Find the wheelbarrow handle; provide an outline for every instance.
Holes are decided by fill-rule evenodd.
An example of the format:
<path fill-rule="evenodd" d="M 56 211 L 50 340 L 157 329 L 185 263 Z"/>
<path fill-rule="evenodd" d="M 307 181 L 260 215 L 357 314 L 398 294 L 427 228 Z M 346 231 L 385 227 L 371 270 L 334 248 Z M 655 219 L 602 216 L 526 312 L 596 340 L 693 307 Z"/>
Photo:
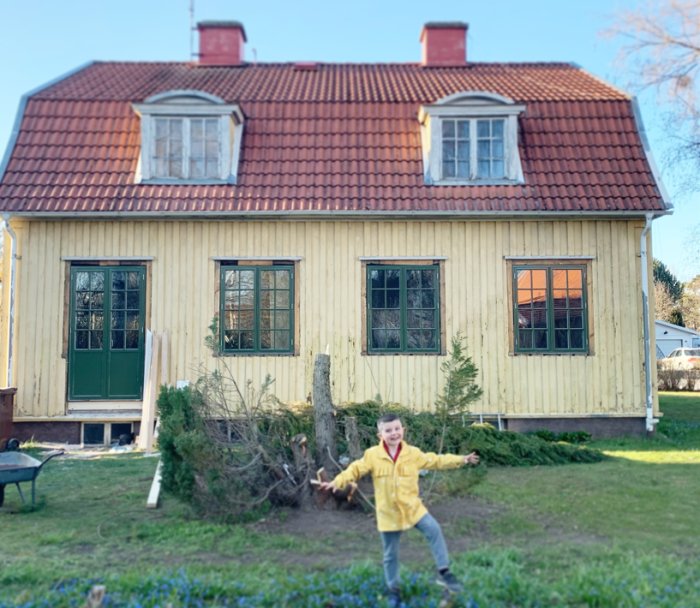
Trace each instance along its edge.
<path fill-rule="evenodd" d="M 44 458 L 38 468 L 40 469 L 48 461 L 56 456 L 63 455 L 65 452 L 65 450 L 61 449 L 57 450 L 54 450 L 46 454 Z"/>

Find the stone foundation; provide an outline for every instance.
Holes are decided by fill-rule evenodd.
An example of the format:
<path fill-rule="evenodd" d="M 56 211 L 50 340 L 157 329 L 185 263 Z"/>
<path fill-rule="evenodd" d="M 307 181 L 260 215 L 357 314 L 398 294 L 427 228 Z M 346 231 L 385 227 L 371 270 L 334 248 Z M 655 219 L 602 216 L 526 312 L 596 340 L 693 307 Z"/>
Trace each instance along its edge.
<path fill-rule="evenodd" d="M 23 442 L 33 440 L 40 442 L 79 444 L 81 443 L 81 429 L 82 421 L 58 421 L 54 422 L 44 421 L 36 422 L 14 422 L 13 427 L 13 437 L 18 439 Z M 138 435 L 140 428 L 140 422 L 133 422 L 134 436 Z M 121 423 L 128 421 L 118 420 L 112 422 Z M 83 422 L 93 423 L 95 421 L 87 420 Z"/>
<path fill-rule="evenodd" d="M 557 433 L 583 431 L 590 433 L 593 439 L 599 439 L 624 436 L 647 436 L 646 419 L 642 417 L 625 417 L 615 418 L 597 417 L 595 418 L 509 418 L 505 420 L 507 430 L 526 433 L 544 429 Z"/>

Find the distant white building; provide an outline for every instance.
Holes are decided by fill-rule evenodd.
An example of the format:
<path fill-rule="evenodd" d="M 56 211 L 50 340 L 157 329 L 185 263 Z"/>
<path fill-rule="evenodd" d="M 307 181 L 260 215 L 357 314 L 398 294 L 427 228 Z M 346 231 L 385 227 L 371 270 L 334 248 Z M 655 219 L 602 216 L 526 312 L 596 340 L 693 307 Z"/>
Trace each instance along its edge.
<path fill-rule="evenodd" d="M 700 347 L 700 332 L 694 330 L 669 323 L 665 321 L 655 320 L 655 334 L 657 350 L 657 357 L 662 356 L 667 356 L 673 349 L 683 347 Z M 662 355 L 658 354 L 660 350 Z"/>

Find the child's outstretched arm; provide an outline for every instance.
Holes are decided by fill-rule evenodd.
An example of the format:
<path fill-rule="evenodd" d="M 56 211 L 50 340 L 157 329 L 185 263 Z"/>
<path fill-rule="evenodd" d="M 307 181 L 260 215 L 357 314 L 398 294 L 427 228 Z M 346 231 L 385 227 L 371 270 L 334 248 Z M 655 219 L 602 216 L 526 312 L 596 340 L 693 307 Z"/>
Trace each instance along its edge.
<path fill-rule="evenodd" d="M 322 490 L 332 490 L 333 492 L 344 489 L 350 483 L 355 482 L 371 471 L 371 467 L 365 456 L 363 457 L 351 463 L 344 471 L 339 474 L 330 482 L 323 482 L 318 486 Z"/>
<path fill-rule="evenodd" d="M 458 455 L 448 454 L 440 455 L 433 453 L 427 453 L 421 452 L 422 457 L 419 465 L 420 469 L 433 470 L 457 468 L 466 464 L 473 464 L 475 465 L 479 463 L 479 457 L 476 452 L 472 452 L 466 455 Z"/>

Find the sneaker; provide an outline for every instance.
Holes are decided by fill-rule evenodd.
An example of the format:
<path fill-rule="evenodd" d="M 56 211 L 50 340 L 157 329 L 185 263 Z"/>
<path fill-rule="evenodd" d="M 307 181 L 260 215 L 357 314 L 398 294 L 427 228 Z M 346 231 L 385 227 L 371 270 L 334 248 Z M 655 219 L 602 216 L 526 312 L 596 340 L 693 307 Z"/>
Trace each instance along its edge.
<path fill-rule="evenodd" d="M 390 608 L 400 608 L 401 604 L 401 597 L 399 589 L 388 589 L 387 597 Z"/>
<path fill-rule="evenodd" d="M 436 583 L 446 589 L 451 593 L 459 593 L 464 590 L 462 585 L 451 571 L 448 570 L 442 573 L 439 572 L 436 579 Z"/>

